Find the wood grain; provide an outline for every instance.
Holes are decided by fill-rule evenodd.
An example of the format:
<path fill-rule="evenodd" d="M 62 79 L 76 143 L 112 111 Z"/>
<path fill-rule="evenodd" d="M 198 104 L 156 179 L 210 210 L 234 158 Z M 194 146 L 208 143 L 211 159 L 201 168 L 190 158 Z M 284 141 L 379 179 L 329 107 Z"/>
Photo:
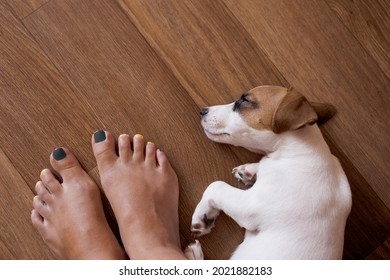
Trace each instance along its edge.
<path fill-rule="evenodd" d="M 390 7 L 390 2 L 386 0 L 376 0 L 372 1 L 356 0 L 352 1 L 348 0 L 325 0 L 329 6 L 343 23 L 359 41 L 362 45 L 370 54 L 374 58 L 388 78 L 390 78 L 390 19 L 389 15 Z"/>
<path fill-rule="evenodd" d="M 198 117 L 199 109 L 188 94 L 118 6 L 109 1 L 52 1 L 31 16 L 25 19 L 24 23 L 76 92 L 79 99 L 89 103 L 92 111 L 103 123 L 103 128 L 110 130 L 117 136 L 121 133 L 142 133 L 146 139 L 153 141 L 168 154 L 173 166 L 178 174 L 181 187 L 180 198 L 180 217 L 181 231 L 187 241 L 191 241 L 190 230 L 191 215 L 206 186 L 214 180 L 226 178 L 232 182 L 231 169 L 240 162 L 229 147 L 212 143 L 207 140 L 200 128 Z M 226 258 L 241 239 L 242 233 L 236 224 L 227 218 L 222 217 L 215 235 L 204 239 L 206 258 Z"/>
<path fill-rule="evenodd" d="M 335 15 L 323 1 L 286 1 L 282 0 L 272 1 L 238 1 L 224 0 L 227 6 L 246 28 L 258 45 L 262 49 L 288 81 L 313 101 L 327 101 L 333 103 L 339 112 L 332 121 L 332 125 L 326 127 L 335 144 L 342 150 L 356 168 L 384 202 L 386 206 L 390 208 L 390 194 L 387 189 L 390 184 L 390 145 L 390 123 L 386 121 L 390 116 L 389 105 L 390 82 L 372 58 L 361 46 L 348 30 L 339 21 Z"/>
<path fill-rule="evenodd" d="M 0 42 L 0 95 L 1 99 L 0 108 L 0 146 L 29 185 L 32 190 L 41 170 L 48 166 L 50 153 L 56 147 L 65 145 L 76 153 L 87 169 L 91 169 L 95 164 L 92 160 L 87 158 L 91 153 L 89 140 L 93 131 L 100 127 L 94 116 L 90 114 L 88 105 L 82 103 L 76 97 L 59 74 L 57 70 L 22 25 L 12 14 L 5 5 L 0 4 L 0 31 L 2 35 Z"/>
<path fill-rule="evenodd" d="M 389 238 L 380 246 L 365 259 L 369 260 L 390 260 L 390 238 Z"/>
<path fill-rule="evenodd" d="M 15 169 L 13 165 L 0 148 L 0 208 L 1 212 L 0 219 L 0 259 L 53 259 L 54 257 L 33 227 L 30 220 L 30 216 L 32 208 L 32 199 L 34 195 L 29 188 L 20 175 Z"/>
<path fill-rule="evenodd" d="M 257 46 L 241 25 L 219 1 L 210 0 L 196 1 L 145 1 L 119 0 L 121 6 L 149 42 L 189 93 L 199 107 L 230 102 L 238 98 L 244 90 L 248 90 L 258 85 L 265 84 L 289 85 L 283 77 Z"/>
<path fill-rule="evenodd" d="M 6 0 L 6 1 L 12 8 L 16 13 L 21 20 L 42 6 L 50 0 L 22 0 L 24 1 L 18 0 Z"/>

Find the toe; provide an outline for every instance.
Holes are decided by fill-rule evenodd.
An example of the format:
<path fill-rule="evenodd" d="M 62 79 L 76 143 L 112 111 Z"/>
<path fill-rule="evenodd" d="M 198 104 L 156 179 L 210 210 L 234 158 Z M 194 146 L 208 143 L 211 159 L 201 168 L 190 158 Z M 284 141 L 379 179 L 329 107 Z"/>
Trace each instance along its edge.
<path fill-rule="evenodd" d="M 74 155 L 68 149 L 64 148 L 56 148 L 52 153 L 50 157 L 50 162 L 52 166 L 61 176 L 64 182 L 65 181 L 71 180 L 78 175 L 84 173 L 78 161 Z M 49 187 L 49 185 L 46 185 L 46 182 L 42 180 L 44 182 L 45 186 Z"/>
<path fill-rule="evenodd" d="M 157 162 L 160 167 L 164 170 L 168 170 L 172 169 L 172 168 L 166 155 L 166 154 L 159 149 L 158 149 L 156 154 L 157 158 Z"/>
<path fill-rule="evenodd" d="M 47 190 L 52 194 L 56 194 L 60 192 L 62 189 L 62 187 L 60 183 L 57 179 L 49 169 L 43 169 L 40 175 L 42 186 L 41 185 L 41 184 L 36 185 L 37 188 L 38 186 L 41 190 L 41 187 L 45 188 Z"/>
<path fill-rule="evenodd" d="M 99 130 L 94 133 L 92 139 L 92 144 L 93 152 L 95 156 L 99 170 L 104 170 L 108 166 L 112 166 L 113 162 L 118 158 L 115 151 L 115 140 L 111 133 L 107 131 Z"/>
<path fill-rule="evenodd" d="M 47 216 L 48 210 L 46 205 L 38 195 L 33 198 L 33 206 L 36 211 L 44 218 L 48 217 Z"/>
<path fill-rule="evenodd" d="M 145 153 L 145 145 L 143 136 L 139 134 L 137 134 L 134 136 L 133 143 L 133 159 L 137 161 L 143 161 L 145 158 L 144 151 Z"/>
<path fill-rule="evenodd" d="M 41 235 L 42 235 L 44 228 L 44 223 L 43 225 L 44 219 L 39 213 L 36 209 L 33 209 L 31 213 L 31 221 L 33 225 L 38 231 Z"/>
<path fill-rule="evenodd" d="M 52 201 L 52 196 L 49 191 L 42 182 L 43 181 L 38 181 L 35 186 L 35 191 L 36 189 L 37 194 L 41 199 L 43 201 L 50 204 Z"/>
<path fill-rule="evenodd" d="M 148 142 L 146 146 L 145 157 L 145 162 L 150 166 L 155 167 L 157 163 L 156 160 L 156 147 L 154 143 L 152 142 Z"/>
<path fill-rule="evenodd" d="M 131 148 L 130 140 L 130 136 L 126 134 L 121 134 L 118 139 L 118 148 L 120 159 L 127 162 L 130 158 L 132 153 Z"/>

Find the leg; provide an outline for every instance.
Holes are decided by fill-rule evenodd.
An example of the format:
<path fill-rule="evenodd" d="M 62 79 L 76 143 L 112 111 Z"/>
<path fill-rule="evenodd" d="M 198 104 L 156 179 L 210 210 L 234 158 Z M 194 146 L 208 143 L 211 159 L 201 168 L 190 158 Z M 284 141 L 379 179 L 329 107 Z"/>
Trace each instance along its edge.
<path fill-rule="evenodd" d="M 192 231 L 195 236 L 200 236 L 209 233 L 214 226 L 215 220 L 219 214 L 220 210 L 224 211 L 229 216 L 235 220 L 240 226 L 250 230 L 254 227 L 248 219 L 249 213 L 245 210 L 251 207 L 247 204 L 251 201 L 247 195 L 247 191 L 235 188 L 222 181 L 216 181 L 208 186 L 194 212 L 192 219 Z"/>
<path fill-rule="evenodd" d="M 108 224 L 104 213 L 100 195 L 100 191 L 97 185 L 81 167 L 73 154 L 65 148 L 58 148 L 51 155 L 50 160 L 52 167 L 59 173 L 63 181 L 61 184 L 49 169 L 45 169 L 41 172 L 40 179 L 36 185 L 36 191 L 38 195 L 34 198 L 33 203 L 34 208 L 31 214 L 32 223 L 38 231 L 50 249 L 61 259 L 124 259 L 127 257 L 124 251 L 118 243 Z"/>
<path fill-rule="evenodd" d="M 237 180 L 242 182 L 247 188 L 250 188 L 255 183 L 256 179 L 256 174 L 258 170 L 259 166 L 259 163 L 254 163 L 250 164 L 245 164 L 234 168 L 232 172 Z"/>
<path fill-rule="evenodd" d="M 92 138 L 92 145 L 97 162 L 103 189 L 111 205 L 118 222 L 120 232 L 126 251 L 131 259 L 186 259 L 180 247 L 178 216 L 178 199 L 179 191 L 177 177 L 165 154 L 156 148 L 155 144 L 150 142 L 146 143 L 141 135 L 136 135 L 133 139 L 133 151 L 131 147 L 131 138 L 127 135 L 121 135 L 118 139 L 118 156 L 115 150 L 115 140 L 109 132 L 103 131 L 97 131 Z"/>

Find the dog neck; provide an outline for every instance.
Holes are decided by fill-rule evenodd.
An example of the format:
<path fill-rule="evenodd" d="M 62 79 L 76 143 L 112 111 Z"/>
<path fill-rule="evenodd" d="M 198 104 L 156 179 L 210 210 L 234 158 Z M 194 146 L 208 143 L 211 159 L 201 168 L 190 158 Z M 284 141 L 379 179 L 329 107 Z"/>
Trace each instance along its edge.
<path fill-rule="evenodd" d="M 267 157 L 275 159 L 282 158 L 299 158 L 300 156 L 317 155 L 329 155 L 330 151 L 328 146 L 324 139 L 318 126 L 315 124 L 313 125 L 309 125 L 299 129 L 285 132 L 280 134 L 276 134 L 270 131 L 252 131 L 242 136 L 241 139 L 246 139 L 240 145 L 253 152 L 265 155 Z"/>
<path fill-rule="evenodd" d="M 292 158 L 297 159 L 303 156 L 327 156 L 331 154 L 329 147 L 325 141 L 319 128 L 316 124 L 312 125 L 308 125 L 300 129 L 292 131 L 288 131 L 280 134 L 272 147 L 266 155 L 268 157 L 273 159 L 286 158 Z"/>

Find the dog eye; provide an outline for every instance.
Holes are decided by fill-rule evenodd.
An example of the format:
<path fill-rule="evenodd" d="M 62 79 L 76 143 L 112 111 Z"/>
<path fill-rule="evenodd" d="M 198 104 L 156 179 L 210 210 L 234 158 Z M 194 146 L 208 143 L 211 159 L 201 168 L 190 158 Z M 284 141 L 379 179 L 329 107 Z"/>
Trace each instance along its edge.
<path fill-rule="evenodd" d="M 241 98 L 242 103 L 246 102 L 250 102 L 246 97 L 246 95 L 242 95 Z"/>
<path fill-rule="evenodd" d="M 249 94 L 245 93 L 234 103 L 233 111 L 239 111 L 241 107 L 242 104 L 251 103 L 253 103 L 248 99 L 245 97 Z"/>

